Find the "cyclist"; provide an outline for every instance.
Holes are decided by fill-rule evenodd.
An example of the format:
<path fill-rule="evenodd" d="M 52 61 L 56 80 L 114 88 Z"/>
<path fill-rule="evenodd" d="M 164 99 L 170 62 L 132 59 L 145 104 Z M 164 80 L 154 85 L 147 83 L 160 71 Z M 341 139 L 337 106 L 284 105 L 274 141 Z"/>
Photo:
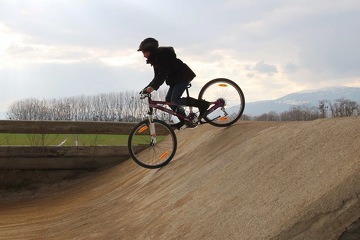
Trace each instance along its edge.
<path fill-rule="evenodd" d="M 179 59 L 177 57 L 173 47 L 159 47 L 159 44 L 157 40 L 153 38 L 146 38 L 141 42 L 137 51 L 141 51 L 147 60 L 147 64 L 151 64 L 154 70 L 154 78 L 145 89 L 149 93 L 158 89 L 165 81 L 169 88 L 165 100 L 175 105 L 170 106 L 172 110 L 180 114 L 185 115 L 185 110 L 181 105 L 197 107 L 200 113 L 198 119 L 201 120 L 209 106 L 211 104 L 204 100 L 199 100 L 191 97 L 183 98 L 181 97 L 189 84 L 196 75 L 188 66 Z M 185 124 L 183 120 L 179 119 L 179 123 L 172 125 L 174 128 L 179 129 Z"/>

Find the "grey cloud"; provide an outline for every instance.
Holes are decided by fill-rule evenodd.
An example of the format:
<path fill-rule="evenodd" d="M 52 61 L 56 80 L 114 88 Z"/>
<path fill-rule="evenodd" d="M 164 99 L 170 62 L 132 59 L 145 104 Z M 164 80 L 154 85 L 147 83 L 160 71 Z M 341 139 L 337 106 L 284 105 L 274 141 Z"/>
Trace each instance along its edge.
<path fill-rule="evenodd" d="M 20 46 L 16 44 L 13 43 L 10 47 L 7 48 L 7 52 L 10 54 L 21 54 L 33 51 L 36 50 L 32 47 L 28 46 Z"/>
<path fill-rule="evenodd" d="M 324 2 L 324 11 L 319 10 L 307 13 L 303 16 L 286 23 L 279 29 L 283 31 L 281 34 L 298 47 L 298 64 L 312 71 L 316 74 L 318 72 L 327 72 L 331 75 L 346 76 L 358 76 L 360 73 L 360 32 L 357 30 L 360 29 L 360 4 L 349 1 L 347 8 L 346 5 L 329 7 Z"/>
<path fill-rule="evenodd" d="M 25 34 L 29 36 L 28 41 L 36 42 L 44 44 L 64 44 L 77 45 L 100 46 L 110 48 L 133 44 L 134 43 L 128 40 L 137 35 L 142 36 L 134 32 L 147 28 L 145 27 L 151 23 L 143 18 L 148 17 L 145 11 L 123 2 L 120 4 L 115 1 L 90 1 L 85 4 L 80 2 L 56 1 L 49 1 L 44 4 L 37 4 L 33 7 L 34 3 L 30 0 L 18 5 L 16 3 L 4 2 L 0 11 L 1 15 L 0 20 L 4 22 L 8 27 L 17 32 Z"/>
<path fill-rule="evenodd" d="M 5 1 L 2 5 L 1 15 L 0 19 L 13 30 L 26 34 L 34 41 L 50 44 L 70 44 L 100 46 L 107 48 L 136 48 L 139 42 L 145 37 L 151 36 L 159 38 L 164 44 L 176 44 L 189 46 L 193 45 L 197 46 L 205 44 L 209 48 L 232 48 L 247 37 L 242 37 L 241 24 L 254 21 L 265 13 L 269 8 L 275 8 L 269 4 L 255 4 L 244 1 L 227 1 L 223 2 L 215 1 L 184 1 L 174 2 L 154 1 L 149 4 L 145 2 L 139 3 L 127 1 L 89 1 L 85 4 L 79 2 L 55 1 L 49 1 L 45 4 L 36 4 L 36 8 L 32 7 L 35 3 L 28 1 L 18 4 Z M 201 49 L 194 46 L 194 50 Z"/>
<path fill-rule="evenodd" d="M 264 73 L 270 75 L 277 73 L 278 71 L 276 67 L 276 66 L 265 63 L 263 62 L 265 61 L 263 61 L 256 63 L 256 64 L 253 68 L 253 70 L 259 73 Z"/>
<path fill-rule="evenodd" d="M 295 73 L 298 69 L 299 68 L 296 64 L 290 63 L 288 64 L 286 64 L 283 68 L 286 73 Z"/>

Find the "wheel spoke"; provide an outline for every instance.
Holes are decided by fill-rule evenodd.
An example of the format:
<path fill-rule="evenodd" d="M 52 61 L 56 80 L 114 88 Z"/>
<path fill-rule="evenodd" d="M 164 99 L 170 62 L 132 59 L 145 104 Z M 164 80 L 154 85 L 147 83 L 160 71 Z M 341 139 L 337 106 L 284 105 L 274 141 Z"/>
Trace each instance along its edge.
<path fill-rule="evenodd" d="M 150 133 L 150 128 L 147 120 L 138 124 L 129 135 L 128 146 L 131 157 L 140 165 L 146 168 L 159 168 L 167 164 L 172 159 L 175 154 L 177 145 L 176 135 L 169 125 L 159 120 L 154 120 L 154 125 L 156 133 L 156 142 L 153 137 Z"/>
<path fill-rule="evenodd" d="M 199 99 L 204 99 L 215 103 L 215 105 L 223 102 L 223 106 L 218 108 L 214 111 L 204 117 L 205 121 L 206 121 L 215 126 L 228 126 L 232 124 L 238 120 L 241 116 L 244 110 L 245 104 L 245 99 L 242 91 L 238 85 L 234 82 L 228 79 L 221 78 L 215 79 L 207 83 L 201 90 L 199 94 Z"/>

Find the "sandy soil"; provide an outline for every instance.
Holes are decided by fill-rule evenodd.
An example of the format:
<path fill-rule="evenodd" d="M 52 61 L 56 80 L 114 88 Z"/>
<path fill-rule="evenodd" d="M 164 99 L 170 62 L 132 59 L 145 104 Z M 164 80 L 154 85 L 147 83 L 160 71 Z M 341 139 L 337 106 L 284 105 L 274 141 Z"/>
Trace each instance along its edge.
<path fill-rule="evenodd" d="M 3 195 L 0 210 L 0 239 L 264 239 L 338 239 L 344 230 L 359 218 L 360 212 L 359 196 L 360 192 L 360 118 L 338 118 L 320 120 L 309 122 L 239 122 L 229 128 L 216 128 L 212 126 L 201 126 L 196 129 L 178 132 L 178 151 L 173 161 L 164 168 L 157 170 L 143 169 L 130 160 L 115 167 L 72 180 L 59 183 L 47 184 L 31 192 L 31 197 L 18 197 L 22 193 Z"/>

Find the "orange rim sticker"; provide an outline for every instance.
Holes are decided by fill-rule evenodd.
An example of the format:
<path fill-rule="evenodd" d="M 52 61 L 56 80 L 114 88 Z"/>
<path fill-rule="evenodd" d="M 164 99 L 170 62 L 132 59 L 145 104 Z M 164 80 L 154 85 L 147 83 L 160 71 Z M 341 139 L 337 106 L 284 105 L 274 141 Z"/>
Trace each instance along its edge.
<path fill-rule="evenodd" d="M 141 133 L 147 130 L 148 128 L 148 126 L 145 126 L 141 128 L 138 130 L 138 133 Z"/>
<path fill-rule="evenodd" d="M 169 151 L 164 152 L 161 156 L 160 159 L 161 160 L 162 160 L 168 156 L 169 155 Z"/>
<path fill-rule="evenodd" d="M 219 118 L 219 121 L 228 121 L 229 119 L 229 117 L 223 117 Z"/>

